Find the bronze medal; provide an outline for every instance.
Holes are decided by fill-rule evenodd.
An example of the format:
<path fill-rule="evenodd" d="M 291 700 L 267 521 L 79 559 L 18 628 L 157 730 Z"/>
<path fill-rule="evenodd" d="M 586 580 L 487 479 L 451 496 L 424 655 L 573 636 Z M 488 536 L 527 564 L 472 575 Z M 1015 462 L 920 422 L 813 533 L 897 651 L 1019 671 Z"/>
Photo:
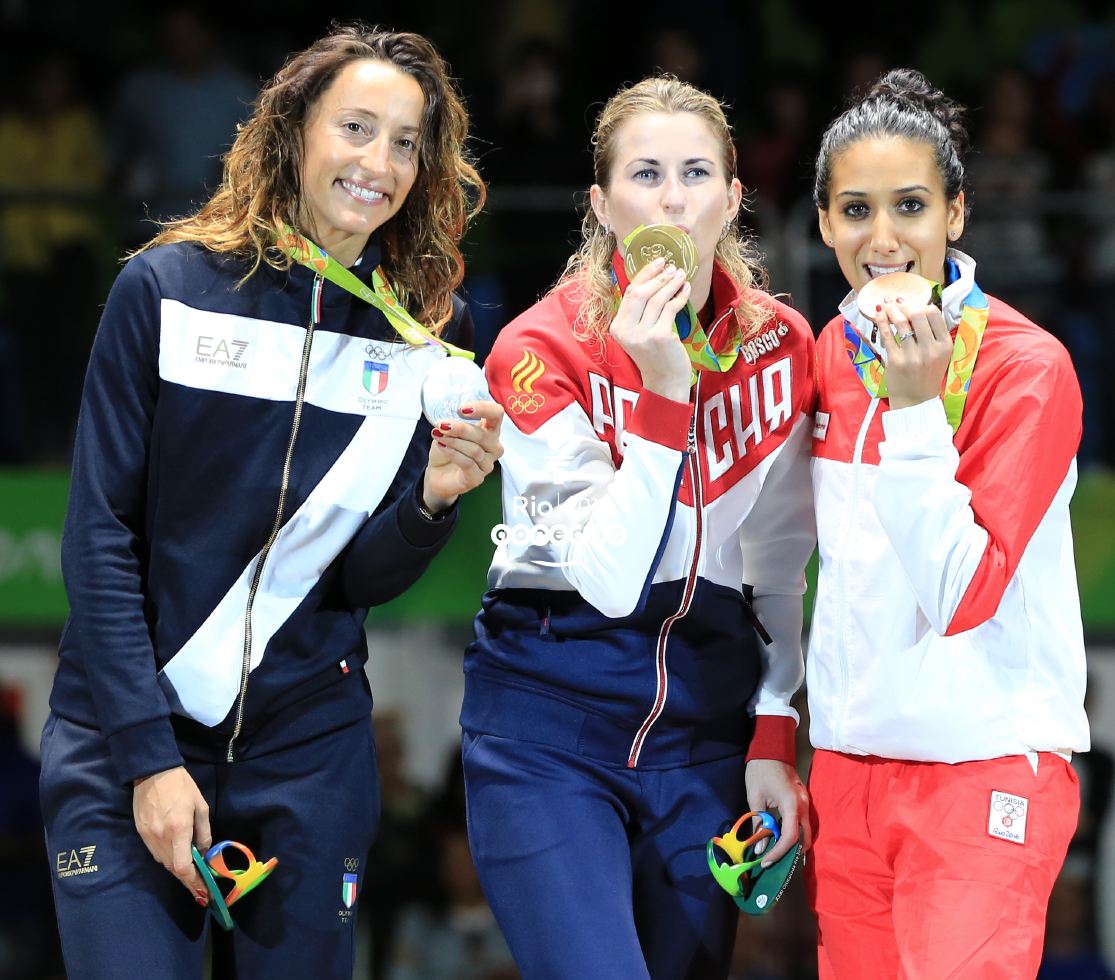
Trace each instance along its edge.
<path fill-rule="evenodd" d="M 904 306 L 911 308 L 920 308 L 934 301 L 934 283 L 914 273 L 896 272 L 872 279 L 858 291 L 857 302 L 860 312 L 869 319 L 874 320 L 877 314 L 876 309 L 889 299 L 893 302 L 901 297 Z"/>
<path fill-rule="evenodd" d="M 627 244 L 625 255 L 625 269 L 629 279 L 633 279 L 643 267 L 660 257 L 665 257 L 667 265 L 672 264 L 684 271 L 687 280 L 692 281 L 696 274 L 698 265 L 695 245 L 688 234 L 676 226 L 665 224 L 655 224 L 642 227 Z"/>

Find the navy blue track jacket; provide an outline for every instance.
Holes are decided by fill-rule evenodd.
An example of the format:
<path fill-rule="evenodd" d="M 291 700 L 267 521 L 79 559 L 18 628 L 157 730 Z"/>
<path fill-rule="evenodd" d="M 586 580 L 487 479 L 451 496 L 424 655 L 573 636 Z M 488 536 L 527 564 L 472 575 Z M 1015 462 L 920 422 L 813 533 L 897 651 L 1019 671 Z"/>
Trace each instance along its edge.
<path fill-rule="evenodd" d="M 103 732 L 122 783 L 181 764 L 183 757 L 235 760 L 291 745 L 368 715 L 372 699 L 361 667 L 367 658 L 364 624 L 368 608 L 397 596 L 417 579 L 448 537 L 456 515 L 430 522 L 417 507 L 431 428 L 420 416 L 420 383 L 443 350 L 404 344 L 380 312 L 300 265 L 281 273 L 264 265 L 238 289 L 247 264 L 188 243 L 158 247 L 127 262 L 109 296 L 92 352 L 78 426 L 61 561 L 71 606 L 50 705 L 57 714 Z M 445 339 L 471 343 L 471 318 L 457 299 Z M 381 256 L 374 236 L 353 272 L 368 282 Z"/>

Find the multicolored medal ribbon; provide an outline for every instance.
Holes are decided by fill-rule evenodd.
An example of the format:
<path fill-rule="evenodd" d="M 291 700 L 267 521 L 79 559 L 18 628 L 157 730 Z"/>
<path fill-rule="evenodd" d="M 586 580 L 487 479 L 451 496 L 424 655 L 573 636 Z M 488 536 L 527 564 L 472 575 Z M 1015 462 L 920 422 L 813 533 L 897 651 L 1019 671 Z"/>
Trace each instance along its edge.
<path fill-rule="evenodd" d="M 962 304 L 961 315 L 956 331 L 953 354 L 948 367 L 941 396 L 950 426 L 955 434 L 961 423 L 966 400 L 979 349 L 988 320 L 989 308 L 986 296 L 975 284 Z M 874 398 L 888 398 L 885 376 L 885 367 L 876 353 L 867 342 L 849 322 L 844 321 L 845 348 L 860 379 L 868 393 Z"/>
<path fill-rule="evenodd" d="M 742 330 L 736 316 L 730 316 L 733 333 L 723 352 L 719 353 L 713 348 L 700 323 L 691 302 L 675 317 L 675 327 L 692 364 L 694 380 L 697 371 L 706 370 L 721 373 L 729 371 L 738 357 L 743 339 Z M 681 268 L 692 278 L 685 256 L 691 252 L 696 255 L 692 245 L 685 246 L 681 238 L 688 239 L 684 232 L 671 226 L 645 226 L 640 225 L 623 239 L 624 255 L 618 249 L 613 258 L 614 310 L 618 310 L 621 299 L 630 281 L 627 266 L 629 257 L 642 252 L 635 241 L 640 234 L 655 231 L 661 237 L 663 227 L 670 229 L 678 239 L 676 253 L 682 260 Z M 637 261 L 630 263 L 635 273 L 647 262 Z M 674 249 L 668 247 L 665 251 L 668 260 L 675 260 Z M 651 261 L 659 255 L 647 251 Z M 657 247 L 654 252 L 663 253 L 663 249 Z"/>
<path fill-rule="evenodd" d="M 301 235 L 288 225 L 283 225 L 282 233 L 276 241 L 276 246 L 296 262 L 307 267 L 324 278 L 380 310 L 398 333 L 408 343 L 417 347 L 430 345 L 443 347 L 448 354 L 473 360 L 475 355 L 440 338 L 415 320 L 398 300 L 382 267 L 377 267 L 372 274 L 372 289 L 314 242 Z"/>
<path fill-rule="evenodd" d="M 235 927 L 229 909 L 238 900 L 261 884 L 272 872 L 278 864 L 278 858 L 272 858 L 265 862 L 259 861 L 248 847 L 238 842 L 227 840 L 211 846 L 203 856 L 196 847 L 191 846 L 192 858 L 208 890 L 210 902 L 208 909 L 221 926 L 228 932 Z M 224 851 L 229 848 L 239 851 L 248 864 L 244 869 L 231 868 L 227 865 Z M 231 880 L 235 885 L 226 895 L 218 887 L 217 878 Z"/>
<path fill-rule="evenodd" d="M 709 869 L 717 883 L 731 896 L 737 907 L 749 915 L 758 916 L 767 913 L 784 893 L 791 877 L 799 864 L 804 862 L 801 843 L 797 843 L 767 869 L 762 867 L 763 856 L 757 852 L 756 846 L 763 841 L 768 841 L 771 847 L 780 839 L 781 833 L 778 821 L 767 811 L 752 811 L 742 815 L 727 834 L 712 837 L 706 844 L 706 856 Z M 751 820 L 759 820 L 757 831 L 748 823 L 751 835 L 744 839 L 739 836 L 741 827 Z M 729 857 L 731 863 L 722 863 L 717 856 L 717 849 Z"/>

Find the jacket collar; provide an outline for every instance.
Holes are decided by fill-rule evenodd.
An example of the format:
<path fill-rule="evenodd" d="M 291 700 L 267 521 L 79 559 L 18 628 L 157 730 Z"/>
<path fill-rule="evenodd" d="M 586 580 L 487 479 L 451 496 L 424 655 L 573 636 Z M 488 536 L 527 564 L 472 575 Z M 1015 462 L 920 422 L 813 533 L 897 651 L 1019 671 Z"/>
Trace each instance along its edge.
<path fill-rule="evenodd" d="M 964 302 L 975 286 L 975 260 L 959 250 L 951 248 L 946 252 L 946 270 L 949 280 L 942 292 L 942 310 L 948 330 L 954 331 L 961 318 Z M 878 339 L 875 324 L 861 313 L 858 307 L 858 292 L 852 289 L 838 306 L 843 318 L 865 339 L 870 347 L 881 359 L 885 360 L 885 353 Z"/>

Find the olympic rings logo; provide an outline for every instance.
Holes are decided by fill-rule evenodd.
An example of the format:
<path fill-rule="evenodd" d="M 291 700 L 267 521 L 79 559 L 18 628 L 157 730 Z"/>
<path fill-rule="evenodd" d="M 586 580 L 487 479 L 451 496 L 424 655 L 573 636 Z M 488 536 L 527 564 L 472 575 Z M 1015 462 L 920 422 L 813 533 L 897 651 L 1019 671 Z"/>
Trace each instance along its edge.
<path fill-rule="evenodd" d="M 994 803 L 994 809 L 1008 816 L 1016 818 L 1022 818 L 1025 814 L 1025 807 L 1019 804 L 1015 804 L 1010 801 L 999 800 Z"/>
<path fill-rule="evenodd" d="M 508 396 L 505 401 L 508 408 L 514 415 L 529 414 L 535 414 L 545 403 L 545 398 L 539 394 L 518 394 Z"/>
<path fill-rule="evenodd" d="M 354 857 L 349 857 L 344 860 L 344 866 L 347 872 L 355 872 L 359 866 L 359 859 Z"/>
<path fill-rule="evenodd" d="M 627 530 L 618 524 L 607 527 L 557 524 L 550 525 L 534 524 L 520 524 L 510 525 L 503 523 L 494 526 L 489 537 L 496 546 L 505 543 L 521 547 L 559 545 L 565 542 L 584 542 L 617 546 L 627 541 Z"/>
<path fill-rule="evenodd" d="M 1007 828 L 1011 827 L 1016 820 L 1023 820 L 1026 812 L 1025 806 L 1020 803 L 1017 804 L 1009 800 L 1005 800 L 999 799 L 993 804 L 993 808 L 998 812 L 1002 814 L 1001 821 L 1002 825 Z"/>

